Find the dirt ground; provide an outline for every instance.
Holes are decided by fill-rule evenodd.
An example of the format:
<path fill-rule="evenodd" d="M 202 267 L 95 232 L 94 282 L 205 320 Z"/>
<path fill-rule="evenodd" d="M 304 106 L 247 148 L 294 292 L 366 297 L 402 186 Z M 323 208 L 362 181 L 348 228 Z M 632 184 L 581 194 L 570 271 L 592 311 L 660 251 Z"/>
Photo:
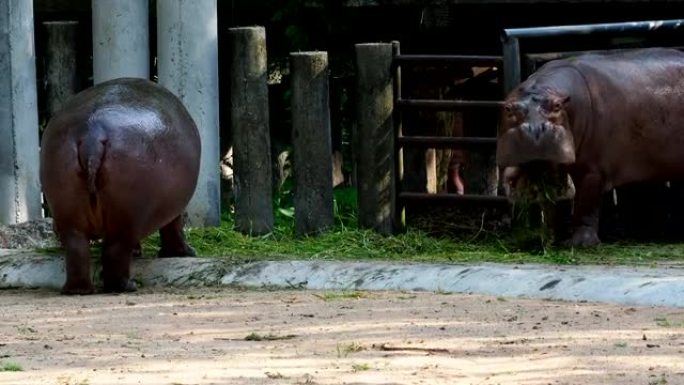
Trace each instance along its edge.
<path fill-rule="evenodd" d="M 102 385 L 113 384 L 178 385 L 223 384 L 533 384 L 684 384 L 684 309 L 613 306 L 595 304 L 509 299 L 477 295 L 448 295 L 440 293 L 381 292 L 244 291 L 231 289 L 146 289 L 136 294 L 63 297 L 53 291 L 7 290 L 0 292 L 0 371 L 0 385 Z"/>

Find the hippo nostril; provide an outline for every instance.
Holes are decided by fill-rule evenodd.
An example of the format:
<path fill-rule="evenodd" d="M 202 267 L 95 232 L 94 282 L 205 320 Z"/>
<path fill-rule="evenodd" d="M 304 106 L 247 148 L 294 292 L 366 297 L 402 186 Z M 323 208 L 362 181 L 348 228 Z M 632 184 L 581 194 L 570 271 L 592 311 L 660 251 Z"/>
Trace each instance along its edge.
<path fill-rule="evenodd" d="M 530 130 L 530 124 L 528 123 L 523 123 L 520 125 L 520 129 L 523 131 L 525 131 L 529 132 Z"/>
<path fill-rule="evenodd" d="M 544 125 L 545 129 L 549 131 L 553 130 L 554 126 L 551 122 L 545 122 Z"/>

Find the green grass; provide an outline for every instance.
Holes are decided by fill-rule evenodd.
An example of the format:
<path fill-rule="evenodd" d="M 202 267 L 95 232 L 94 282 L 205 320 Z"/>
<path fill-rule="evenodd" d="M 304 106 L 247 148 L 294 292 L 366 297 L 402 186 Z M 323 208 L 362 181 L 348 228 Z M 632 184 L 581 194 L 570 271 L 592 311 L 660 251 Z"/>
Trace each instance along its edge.
<path fill-rule="evenodd" d="M 346 358 L 349 354 L 353 353 L 357 353 L 365 350 L 364 346 L 356 342 L 354 342 L 344 345 L 336 344 L 337 358 Z"/>
<path fill-rule="evenodd" d="M 370 365 L 366 363 L 362 363 L 360 364 L 353 364 L 352 367 L 352 371 L 355 372 L 366 371 L 371 369 Z"/>
<path fill-rule="evenodd" d="M 661 327 L 676 328 L 684 328 L 684 320 L 675 320 L 669 319 L 666 317 L 656 317 L 655 320 L 656 324 Z"/>
<path fill-rule="evenodd" d="M 371 230 L 358 230 L 356 214 L 356 196 L 353 189 L 335 189 L 335 227 L 319 236 L 297 237 L 294 232 L 294 219 L 290 196 L 277 197 L 274 203 L 276 210 L 274 231 L 264 236 L 250 236 L 234 231 L 234 215 L 227 211 L 223 213 L 220 227 L 211 228 L 192 228 L 186 230 L 188 241 L 196 250 L 198 255 L 220 257 L 238 263 L 265 260 L 346 260 L 424 262 L 450 262 L 473 263 L 488 262 L 506 263 L 577 264 L 629 264 L 649 265 L 659 262 L 684 260 L 684 244 L 650 244 L 638 243 L 604 244 L 596 249 L 576 249 L 550 246 L 538 247 L 515 240 L 515 234 L 494 234 L 479 230 L 475 236 L 471 233 L 465 233 L 461 236 L 432 235 L 418 229 L 410 228 L 403 233 L 391 236 L 383 236 Z M 144 254 L 150 256 L 156 255 L 159 243 L 159 234 L 155 234 L 143 241 Z"/>
<path fill-rule="evenodd" d="M 272 334 L 263 335 L 256 333 L 251 333 L 244 338 L 245 341 L 267 341 L 288 340 L 293 339 L 297 337 L 297 335 L 291 334 L 281 336 Z"/>
<path fill-rule="evenodd" d="M 404 233 L 386 237 L 369 230 L 360 230 L 350 226 L 338 226 L 330 231 L 315 237 L 298 238 L 294 235 L 292 227 L 279 222 L 272 233 L 263 236 L 253 237 L 233 231 L 233 220 L 225 217 L 221 226 L 216 228 L 192 229 L 187 230 L 188 242 L 203 256 L 218 256 L 238 262 L 292 259 L 315 260 L 351 260 L 419 262 L 473 262 L 570 264 L 648 264 L 663 261 L 684 260 L 684 244 L 604 244 L 594 249 L 574 249 L 559 247 L 547 247 L 542 251 L 527 251 L 513 245 L 504 238 L 489 238 L 485 240 L 473 240 L 431 236 L 420 230 L 410 229 Z M 158 236 L 154 235 L 144 242 L 145 255 L 155 255 L 158 247 Z"/>
<path fill-rule="evenodd" d="M 331 301 L 347 299 L 357 299 L 368 298 L 369 294 L 365 292 L 355 291 L 351 291 L 347 292 L 325 292 L 321 294 L 315 294 L 313 295 L 319 298 L 326 302 Z"/>
<path fill-rule="evenodd" d="M 16 363 L 10 362 L 0 362 L 0 372 L 14 372 L 23 371 L 23 370 L 22 366 Z"/>

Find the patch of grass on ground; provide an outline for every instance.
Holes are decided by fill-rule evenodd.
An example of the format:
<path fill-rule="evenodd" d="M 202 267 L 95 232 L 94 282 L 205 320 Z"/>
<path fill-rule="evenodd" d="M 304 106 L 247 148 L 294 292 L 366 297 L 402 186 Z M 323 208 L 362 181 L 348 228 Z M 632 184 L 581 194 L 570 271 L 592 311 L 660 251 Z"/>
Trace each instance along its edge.
<path fill-rule="evenodd" d="M 655 320 L 656 324 L 661 327 L 676 328 L 684 328 L 684 320 L 676 320 L 670 319 L 666 317 L 656 317 Z"/>
<path fill-rule="evenodd" d="M 474 237 L 470 234 L 462 237 L 452 236 L 435 236 L 414 228 L 393 236 L 383 236 L 371 230 L 358 229 L 356 214 L 356 196 L 353 189 L 335 189 L 335 228 L 318 236 L 296 237 L 294 231 L 294 215 L 291 207 L 276 207 L 274 232 L 261 236 L 249 236 L 234 231 L 234 215 L 227 211 L 223 213 L 221 227 L 209 228 L 194 228 L 186 230 L 188 241 L 196 250 L 199 255 L 220 257 L 239 262 L 292 259 L 308 260 L 347 260 L 421 262 L 486 262 L 509 263 L 576 264 L 651 264 L 656 262 L 684 260 L 684 244 L 604 244 L 594 249 L 574 249 L 552 246 L 531 249 L 521 247 L 507 235 L 484 234 Z M 143 242 L 144 255 L 156 255 L 159 243 L 159 236 L 155 233 Z M 279 198 L 278 202 L 288 200 Z"/>
<path fill-rule="evenodd" d="M 297 337 L 297 335 L 291 334 L 281 336 L 272 334 L 263 335 L 256 333 L 251 333 L 244 338 L 245 341 L 267 341 L 288 340 L 293 339 Z"/>
<path fill-rule="evenodd" d="M 14 372 L 23 371 L 23 370 L 22 366 L 16 363 L 12 362 L 0 362 L 0 372 Z"/>
<path fill-rule="evenodd" d="M 369 294 L 365 292 L 355 291 L 351 291 L 347 292 L 327 292 L 320 294 L 313 294 L 324 301 L 331 301 L 345 299 L 355 299 L 368 298 Z"/>
<path fill-rule="evenodd" d="M 349 354 L 353 353 L 357 353 L 362 351 L 365 350 L 364 346 L 356 342 L 354 342 L 347 344 L 343 345 L 337 344 L 336 349 L 338 358 L 344 358 L 348 356 Z"/>
<path fill-rule="evenodd" d="M 362 364 L 353 364 L 352 367 L 352 371 L 357 372 L 370 370 L 371 368 L 369 364 L 365 363 L 360 363 Z"/>

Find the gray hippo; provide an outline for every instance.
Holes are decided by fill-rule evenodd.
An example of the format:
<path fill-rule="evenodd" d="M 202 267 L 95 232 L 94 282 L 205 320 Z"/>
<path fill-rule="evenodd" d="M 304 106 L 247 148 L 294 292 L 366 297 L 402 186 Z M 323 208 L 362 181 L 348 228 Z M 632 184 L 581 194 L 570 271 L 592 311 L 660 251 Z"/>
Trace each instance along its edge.
<path fill-rule="evenodd" d="M 159 229 L 161 241 L 160 257 L 194 255 L 194 251 L 184 240 L 182 215 L 195 190 L 199 171 L 201 147 L 198 129 L 180 100 L 163 87 L 145 79 L 119 78 L 96 85 L 73 96 L 50 120 L 41 139 L 40 176 L 43 191 L 54 220 L 55 230 L 66 253 L 66 281 L 62 289 L 63 294 L 89 294 L 94 292 L 91 270 L 90 240 L 102 239 L 102 268 L 103 292 L 135 291 L 136 287 L 130 276 L 130 265 L 133 251 L 144 237 Z"/>
<path fill-rule="evenodd" d="M 568 243 L 572 246 L 593 246 L 600 243 L 597 233 L 601 200 L 603 193 L 615 187 L 634 182 L 651 181 L 664 181 L 684 177 L 684 53 L 674 49 L 648 48 L 601 54 L 589 54 L 548 62 L 510 93 L 505 99 L 497 149 L 497 164 L 504 169 L 504 182 L 513 192 L 518 187 L 527 165 L 542 162 L 548 164 L 550 172 L 567 172 L 574 185 L 573 234 Z"/>

